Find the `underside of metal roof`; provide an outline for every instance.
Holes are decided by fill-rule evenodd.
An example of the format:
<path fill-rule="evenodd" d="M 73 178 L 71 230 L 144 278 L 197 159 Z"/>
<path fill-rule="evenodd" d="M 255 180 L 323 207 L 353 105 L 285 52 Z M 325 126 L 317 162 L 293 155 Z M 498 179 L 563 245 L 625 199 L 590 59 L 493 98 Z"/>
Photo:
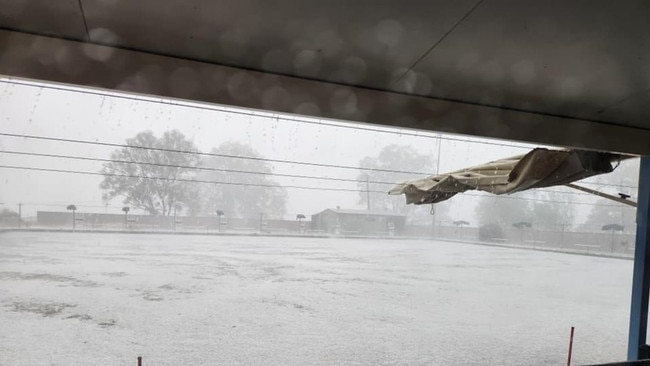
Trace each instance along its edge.
<path fill-rule="evenodd" d="M 650 3 L 646 1 L 507 1 L 503 0 L 413 1 L 365 0 L 346 2 L 289 0 L 277 1 L 245 0 L 57 0 L 0 0 L 0 74 L 19 77 L 276 111 L 386 125 L 637 154 L 650 154 Z"/>

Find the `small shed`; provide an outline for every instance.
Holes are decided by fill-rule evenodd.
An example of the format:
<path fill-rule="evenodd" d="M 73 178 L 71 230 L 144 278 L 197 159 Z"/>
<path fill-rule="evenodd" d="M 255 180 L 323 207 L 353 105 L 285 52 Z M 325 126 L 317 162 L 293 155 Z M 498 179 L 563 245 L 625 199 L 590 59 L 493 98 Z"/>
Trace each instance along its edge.
<path fill-rule="evenodd" d="M 330 208 L 313 215 L 311 223 L 313 231 L 333 234 L 354 235 L 389 236 L 399 235 L 403 232 L 406 219 L 405 215 L 393 212 L 343 209 L 338 208 L 334 209 Z"/>

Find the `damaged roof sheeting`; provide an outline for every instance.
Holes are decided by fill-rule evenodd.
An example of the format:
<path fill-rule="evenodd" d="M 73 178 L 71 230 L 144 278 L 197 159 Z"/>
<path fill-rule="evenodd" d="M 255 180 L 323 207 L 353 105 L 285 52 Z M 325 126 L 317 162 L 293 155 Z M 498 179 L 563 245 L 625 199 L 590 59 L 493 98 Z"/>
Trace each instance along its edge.
<path fill-rule="evenodd" d="M 513 193 L 535 188 L 565 185 L 589 177 L 610 172 L 615 169 L 611 164 L 633 156 L 592 151 L 576 150 L 551 150 L 543 148 L 537 148 L 525 154 L 445 174 L 434 175 L 423 179 L 407 181 L 398 184 L 388 192 L 392 195 L 405 194 L 407 204 L 431 204 L 447 200 L 457 194 L 470 190 L 477 190 L 489 192 L 497 195 Z"/>

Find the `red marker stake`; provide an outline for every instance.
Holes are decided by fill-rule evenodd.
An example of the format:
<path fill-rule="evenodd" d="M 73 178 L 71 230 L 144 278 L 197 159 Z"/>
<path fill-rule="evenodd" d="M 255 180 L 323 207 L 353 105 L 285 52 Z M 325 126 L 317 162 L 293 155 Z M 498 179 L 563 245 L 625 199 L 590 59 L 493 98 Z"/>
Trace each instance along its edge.
<path fill-rule="evenodd" d="M 567 366 L 571 366 L 572 351 L 574 335 L 574 331 L 575 327 L 573 326 L 572 325 L 570 335 L 570 339 L 568 355 Z"/>

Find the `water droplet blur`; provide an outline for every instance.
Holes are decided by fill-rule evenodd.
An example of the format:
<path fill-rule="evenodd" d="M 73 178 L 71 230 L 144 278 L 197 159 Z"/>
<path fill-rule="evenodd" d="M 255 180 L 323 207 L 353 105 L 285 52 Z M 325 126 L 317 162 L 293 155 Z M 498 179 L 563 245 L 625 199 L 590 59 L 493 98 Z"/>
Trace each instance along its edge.
<path fill-rule="evenodd" d="M 481 66 L 481 79 L 486 82 L 491 83 L 495 83 L 501 80 L 503 76 L 503 70 L 500 64 L 494 61 L 490 61 Z"/>
<path fill-rule="evenodd" d="M 240 72 L 231 76 L 228 81 L 227 89 L 231 97 L 232 97 L 236 100 L 245 100 L 250 98 L 257 93 L 257 87 L 255 79 L 246 72 Z"/>
<path fill-rule="evenodd" d="M 521 60 L 513 65 L 511 70 L 512 76 L 516 83 L 521 85 L 525 85 L 531 82 L 536 77 L 535 67 L 532 61 L 526 60 Z"/>
<path fill-rule="evenodd" d="M 261 66 L 263 70 L 273 72 L 281 73 L 285 74 L 291 72 L 292 59 L 291 55 L 287 51 L 279 49 L 275 49 L 266 53 L 263 58 Z"/>
<path fill-rule="evenodd" d="M 321 64 L 321 60 L 320 55 L 316 52 L 312 50 L 301 50 L 295 57 L 293 61 L 293 65 L 294 69 L 298 75 L 305 76 L 313 77 L 317 76 L 320 70 Z"/>
<path fill-rule="evenodd" d="M 225 32 L 219 37 L 220 50 L 227 56 L 232 58 L 236 58 L 243 55 L 246 51 L 248 47 L 250 39 L 240 28 L 236 28 Z"/>
<path fill-rule="evenodd" d="M 340 89 L 335 91 L 330 101 L 330 105 L 332 109 L 335 113 L 339 115 L 348 116 L 354 114 L 357 110 L 357 98 L 355 94 L 351 90 L 347 89 Z"/>
<path fill-rule="evenodd" d="M 89 31 L 89 37 L 92 42 L 107 45 L 114 45 L 118 43 L 119 37 L 115 33 L 108 29 L 99 27 L 98 28 L 94 28 Z"/>
<path fill-rule="evenodd" d="M 178 68 L 172 72 L 169 78 L 169 87 L 177 94 L 186 97 L 194 94 L 199 90 L 200 82 L 196 73 L 193 69 L 186 67 Z"/>
<path fill-rule="evenodd" d="M 275 86 L 266 89 L 262 94 L 262 104 L 265 108 L 270 109 L 285 109 L 289 102 L 290 95 L 287 90 L 280 86 Z"/>
<path fill-rule="evenodd" d="M 93 44 L 83 43 L 83 51 L 86 56 L 91 59 L 101 62 L 105 62 L 109 60 L 113 54 L 114 49 L 110 47 L 94 45 Z"/>
<path fill-rule="evenodd" d="M 386 19 L 378 23 L 375 28 L 375 34 L 378 41 L 387 46 L 392 47 L 397 46 L 401 39 L 402 33 L 402 27 L 400 23 L 394 20 L 390 19 Z"/>
<path fill-rule="evenodd" d="M 338 70 L 332 75 L 332 79 L 342 82 L 350 84 L 354 84 L 360 82 L 364 80 L 366 75 L 366 65 L 365 61 L 358 57 L 350 57 L 342 62 Z"/>
<path fill-rule="evenodd" d="M 582 92 L 582 82 L 576 78 L 572 77 L 567 77 L 560 81 L 559 86 L 559 90 L 561 94 L 565 97 L 574 97 L 579 96 Z"/>
<path fill-rule="evenodd" d="M 295 108 L 293 112 L 297 114 L 307 115 L 312 116 L 318 116 L 320 113 L 320 108 L 315 104 L 310 102 L 306 102 L 300 104 Z"/>

